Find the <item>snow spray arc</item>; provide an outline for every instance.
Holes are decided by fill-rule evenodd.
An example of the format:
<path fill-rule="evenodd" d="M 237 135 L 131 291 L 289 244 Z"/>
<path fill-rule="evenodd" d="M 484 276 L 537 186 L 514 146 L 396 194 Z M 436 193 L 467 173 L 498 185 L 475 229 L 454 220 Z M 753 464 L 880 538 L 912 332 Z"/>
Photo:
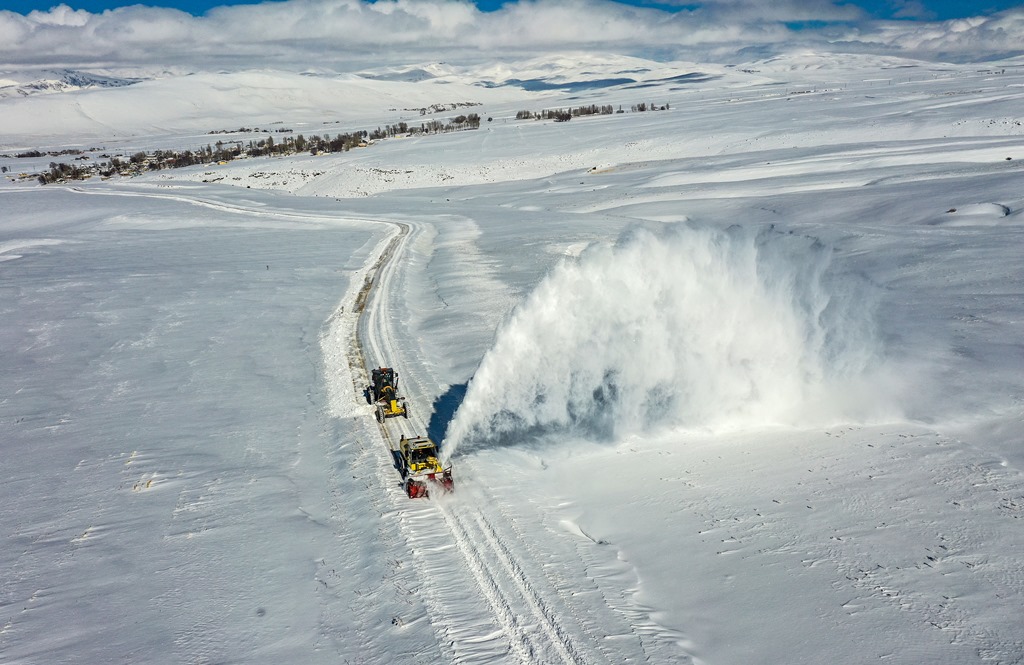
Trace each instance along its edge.
<path fill-rule="evenodd" d="M 566 261 L 550 273 L 500 328 L 493 348 L 485 355 L 447 432 L 446 451 L 518 440 L 546 433 L 570 431 L 588 437 L 608 440 L 654 428 L 675 427 L 721 430 L 777 424 L 802 425 L 850 419 L 852 410 L 866 407 L 857 388 L 880 355 L 867 280 L 834 270 L 832 249 L 816 239 L 774 229 L 712 228 L 681 225 L 631 228 L 614 244 L 590 246 L 577 260 Z"/>

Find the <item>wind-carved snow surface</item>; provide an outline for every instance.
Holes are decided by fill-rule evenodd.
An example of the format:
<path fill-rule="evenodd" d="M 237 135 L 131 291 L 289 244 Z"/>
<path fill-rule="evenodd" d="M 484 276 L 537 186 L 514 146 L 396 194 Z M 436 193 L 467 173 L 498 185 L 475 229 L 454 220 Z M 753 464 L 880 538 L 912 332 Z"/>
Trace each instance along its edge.
<path fill-rule="evenodd" d="M 863 278 L 840 271 L 832 262 L 832 249 L 817 239 L 768 228 L 752 230 L 734 226 L 724 230 L 681 224 L 656 228 L 639 227 L 629 230 L 613 245 L 596 245 L 556 268 L 511 316 L 484 357 L 449 428 L 445 450 L 508 443 L 554 431 L 568 431 L 592 438 L 611 439 L 664 427 L 724 430 L 771 425 L 802 426 L 891 415 L 893 401 L 879 377 L 884 355 L 876 330 L 871 288 Z"/>

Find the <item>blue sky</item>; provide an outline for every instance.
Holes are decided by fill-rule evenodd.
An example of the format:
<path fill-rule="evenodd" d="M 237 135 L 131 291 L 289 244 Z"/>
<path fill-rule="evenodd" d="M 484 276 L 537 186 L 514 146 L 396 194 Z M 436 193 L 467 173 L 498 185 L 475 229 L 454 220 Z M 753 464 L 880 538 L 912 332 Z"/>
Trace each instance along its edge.
<path fill-rule="evenodd" d="M 854 0 L 835 4 L 852 4 L 860 7 L 873 17 L 883 19 L 899 18 L 911 20 L 928 19 L 941 20 L 993 14 L 1002 10 L 1021 5 L 1021 0 Z M 98 13 L 108 9 L 138 4 L 163 7 L 173 7 L 197 16 L 216 6 L 259 3 L 213 0 L 62 0 L 73 9 L 83 9 L 93 13 Z M 47 10 L 56 4 L 60 4 L 60 0 L 0 0 L 0 8 L 24 14 L 34 10 Z M 674 5 L 691 8 L 698 6 L 697 2 L 679 3 L 638 0 L 623 0 L 623 4 L 642 6 L 652 6 L 667 10 Z M 484 11 L 491 11 L 504 4 L 503 0 L 478 0 L 475 4 Z"/>

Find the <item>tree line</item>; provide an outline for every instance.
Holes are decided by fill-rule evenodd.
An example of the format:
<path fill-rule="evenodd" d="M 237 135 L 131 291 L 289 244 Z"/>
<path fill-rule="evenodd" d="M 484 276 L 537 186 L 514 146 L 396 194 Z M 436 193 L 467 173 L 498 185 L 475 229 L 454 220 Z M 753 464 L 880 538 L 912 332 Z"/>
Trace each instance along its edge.
<path fill-rule="evenodd" d="M 615 113 L 625 113 L 621 105 L 615 110 L 612 105 L 599 105 L 593 104 L 565 109 L 545 109 L 538 111 L 521 110 L 516 113 L 516 120 L 527 120 L 531 119 L 538 120 L 551 119 L 557 122 L 562 122 L 570 120 L 574 117 L 593 115 L 607 115 Z M 669 104 L 657 105 L 643 102 L 631 106 L 631 112 L 641 112 L 657 110 L 669 110 Z"/>
<path fill-rule="evenodd" d="M 151 152 L 140 151 L 128 156 L 102 156 L 110 161 L 96 161 L 86 164 L 70 164 L 50 162 L 48 170 L 34 175 L 41 184 L 88 178 L 97 175 L 104 177 L 136 175 L 143 172 L 215 163 L 222 163 L 244 158 L 291 155 L 306 152 L 312 155 L 346 152 L 354 148 L 369 146 L 373 141 L 401 136 L 425 135 L 479 129 L 482 118 L 475 112 L 452 118 L 446 122 L 431 120 L 414 125 L 404 122 L 387 125 L 371 130 L 358 130 L 346 133 L 305 136 L 284 128 L 274 130 L 270 135 L 260 139 L 219 141 L 193 150 L 155 150 Z M 560 123 L 575 117 L 624 113 L 621 104 L 616 111 L 613 106 L 592 104 L 568 109 L 546 109 L 539 111 L 518 111 L 516 119 L 552 119 Z M 631 106 L 631 112 L 639 112 L 670 109 L 668 104 L 657 105 L 644 102 Z M 33 150 L 16 155 L 20 157 L 36 157 L 61 154 L 81 154 L 81 150 L 66 150 L 47 153 Z M 225 131 L 214 131 L 209 134 L 232 133 Z M 88 160 L 88 157 L 79 157 L 75 160 Z M 242 127 L 239 132 L 249 130 Z M 276 140 L 272 134 L 280 135 Z"/>
<path fill-rule="evenodd" d="M 345 152 L 358 147 L 366 147 L 376 140 L 401 136 L 424 135 L 480 128 L 481 118 L 476 112 L 465 115 L 459 115 L 447 122 L 432 120 L 413 126 L 403 122 L 376 128 L 372 131 L 362 130 L 346 133 L 305 136 L 301 134 L 292 135 L 292 130 L 275 130 L 284 135 L 276 138 L 272 135 L 259 139 L 228 141 L 219 140 L 215 143 L 192 150 L 156 150 L 148 153 L 141 151 L 127 157 L 121 156 L 110 157 L 109 161 L 80 165 L 51 162 L 48 170 L 35 175 L 40 184 L 88 178 L 94 175 L 105 177 L 137 175 L 141 172 L 225 162 L 243 158 L 290 155 L 307 152 L 312 155 Z"/>

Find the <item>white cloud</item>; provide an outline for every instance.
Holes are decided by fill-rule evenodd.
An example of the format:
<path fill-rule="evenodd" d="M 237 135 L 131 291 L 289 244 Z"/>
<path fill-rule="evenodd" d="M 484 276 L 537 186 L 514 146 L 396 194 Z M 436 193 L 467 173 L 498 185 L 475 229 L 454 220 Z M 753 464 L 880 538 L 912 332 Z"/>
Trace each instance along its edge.
<path fill-rule="evenodd" d="M 893 18 L 899 18 L 922 19 L 931 20 L 936 17 L 934 12 L 925 7 L 923 3 L 918 0 L 897 0 L 893 3 Z"/>
<path fill-rule="evenodd" d="M 847 4 L 838 4 L 829 0 L 776 0 L 772 2 L 765 2 L 761 0 L 707 0 L 693 13 L 706 15 L 717 21 L 788 22 L 820 21 L 825 22 L 858 20 L 866 17 L 864 13 L 857 5 Z"/>
<path fill-rule="evenodd" d="M 844 36 L 843 41 L 864 45 L 879 52 L 917 57 L 957 61 L 972 61 L 986 57 L 1018 55 L 1024 54 L 1024 8 L 1015 8 L 992 16 L 957 19 L 939 22 L 883 22 L 851 32 Z"/>
<path fill-rule="evenodd" d="M 86 25 L 92 15 L 88 11 L 82 10 L 74 10 L 64 4 L 51 8 L 48 12 L 36 11 L 32 11 L 28 16 L 29 20 L 43 25 L 80 27 Z"/>
<path fill-rule="evenodd" d="M 63 5 L 25 16 L 0 10 L 0 68 L 38 66 L 112 67 L 141 65 L 190 68 L 317 67 L 341 71 L 427 59 L 482 59 L 581 48 L 647 56 L 655 52 L 686 59 L 736 59 L 738 53 L 782 51 L 791 48 L 839 48 L 888 54 L 980 59 L 990 55 L 1024 51 L 1024 9 L 1013 10 L 991 17 L 942 22 L 866 22 L 858 7 L 824 0 L 787 0 L 771 3 L 752 0 L 714 0 L 674 13 L 625 5 L 607 0 L 518 0 L 495 12 L 482 12 L 466 0 L 381 0 L 373 4 L 356 0 L 291 0 L 219 7 L 198 18 L 176 10 L 138 5 L 94 14 Z M 791 30 L 785 23 L 823 20 L 831 26 L 820 30 Z M 907 12 L 915 0 L 906 0 Z"/>

